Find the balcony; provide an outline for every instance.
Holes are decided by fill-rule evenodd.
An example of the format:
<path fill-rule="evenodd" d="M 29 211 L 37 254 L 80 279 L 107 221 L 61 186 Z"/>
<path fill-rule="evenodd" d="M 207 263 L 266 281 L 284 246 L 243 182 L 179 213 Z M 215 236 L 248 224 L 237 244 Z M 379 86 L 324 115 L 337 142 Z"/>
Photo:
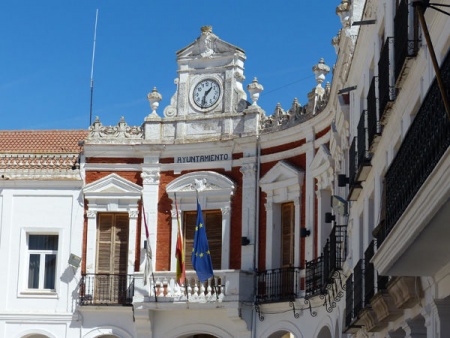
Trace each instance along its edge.
<path fill-rule="evenodd" d="M 131 305 L 134 293 L 134 277 L 130 275 L 112 274 L 86 274 L 82 276 L 80 284 L 80 294 L 79 303 L 81 306 L 94 305 L 108 305 L 110 306 L 115 305 L 120 306 L 127 305 Z"/>
<path fill-rule="evenodd" d="M 371 154 L 369 150 L 370 146 L 369 122 L 370 121 L 368 111 L 364 110 L 361 115 L 357 128 L 357 135 L 353 140 L 349 152 L 349 183 L 350 191 L 347 199 L 353 201 L 357 200 L 362 189 L 361 182 L 366 180 L 371 169 Z"/>
<path fill-rule="evenodd" d="M 327 279 L 324 272 L 324 260 L 322 255 L 310 261 L 306 261 L 305 294 L 305 298 L 309 298 L 320 295 L 324 295 L 326 293 Z"/>
<path fill-rule="evenodd" d="M 297 298 L 300 298 L 300 276 L 301 268 L 288 267 L 284 268 L 274 269 L 258 272 L 256 276 L 257 280 L 257 288 L 256 303 L 265 303 L 282 302 L 293 301 Z"/>
<path fill-rule="evenodd" d="M 394 46 L 395 68 L 395 77 L 396 87 L 400 88 L 409 70 L 409 66 L 408 61 L 417 55 L 419 42 L 419 28 L 416 12 L 408 0 L 402 0 L 399 5 L 394 20 Z"/>
<path fill-rule="evenodd" d="M 357 144 L 357 138 L 355 137 L 352 142 L 349 151 L 349 194 L 346 200 L 352 201 L 356 201 L 358 198 L 362 190 L 361 182 L 357 180 L 358 171 Z"/>
<path fill-rule="evenodd" d="M 378 136 L 380 136 L 382 131 L 382 127 L 380 122 L 380 118 L 378 108 L 378 99 L 376 96 L 376 85 L 378 81 L 378 77 L 373 77 L 370 85 L 367 97 L 367 125 L 368 145 L 368 149 L 373 153 L 375 150 L 376 145 L 378 140 Z"/>
<path fill-rule="evenodd" d="M 325 295 L 331 290 L 336 291 L 337 287 L 335 285 L 335 281 L 341 278 L 340 272 L 346 255 L 346 226 L 335 225 L 332 230 L 327 240 L 322 252 L 322 255 L 315 259 L 306 262 L 305 295 L 306 299 L 319 295 Z M 334 293 L 339 294 L 339 292 Z"/>
<path fill-rule="evenodd" d="M 450 122 L 446 115 L 438 86 L 435 79 L 422 104 L 385 176 L 386 196 L 383 204 L 386 208 L 386 216 L 378 231 L 381 246 L 374 258 L 374 263 L 378 271 L 385 275 L 404 276 L 408 275 L 425 276 L 434 275 L 450 261 L 450 247 L 446 239 L 450 237 L 450 230 L 447 223 L 450 218 L 450 202 L 448 198 L 450 183 L 450 173 L 448 169 L 450 165 L 449 147 L 450 143 Z M 441 67 L 442 77 L 446 88 L 450 88 L 450 57 L 448 56 Z M 435 254 L 435 249 L 439 247 L 439 255 Z M 433 260 L 425 259 L 433 256 Z"/>
<path fill-rule="evenodd" d="M 382 122 L 386 119 L 388 110 L 392 107 L 392 103 L 395 99 L 396 93 L 394 81 L 394 69 L 393 56 L 394 52 L 392 46 L 395 40 L 391 37 L 388 37 L 385 42 L 382 48 L 378 65 L 378 73 L 379 105 L 380 119 Z"/>
<path fill-rule="evenodd" d="M 235 270 L 214 270 L 214 277 L 209 279 L 203 283 L 199 281 L 194 271 L 187 271 L 185 284 L 180 286 L 176 282 L 176 277 L 174 272 L 164 272 L 162 271 L 154 272 L 147 285 L 143 284 L 142 274 L 136 277 L 133 304 L 140 303 L 148 308 L 154 308 L 161 307 L 161 305 L 174 306 L 170 304 L 201 303 L 206 304 L 210 303 L 231 302 L 239 302 L 241 301 L 252 302 L 254 297 L 254 274 L 250 272 Z"/>
<path fill-rule="evenodd" d="M 363 323 L 361 319 L 361 314 L 363 307 L 364 294 L 363 287 L 363 260 L 359 260 L 353 270 L 353 274 L 349 276 L 346 282 L 346 301 L 345 320 L 345 324 L 344 333 L 355 333 L 362 327 Z"/>

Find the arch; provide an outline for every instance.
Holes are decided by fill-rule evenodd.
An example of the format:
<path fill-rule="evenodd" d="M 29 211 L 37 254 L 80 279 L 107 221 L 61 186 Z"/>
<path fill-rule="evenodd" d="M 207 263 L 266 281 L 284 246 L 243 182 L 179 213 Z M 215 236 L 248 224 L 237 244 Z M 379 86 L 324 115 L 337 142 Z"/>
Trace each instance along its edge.
<path fill-rule="evenodd" d="M 111 337 L 111 336 L 119 338 L 133 338 L 133 336 L 124 330 L 117 327 L 100 327 L 92 330 L 87 333 L 82 337 L 85 338 L 90 338 Z"/>
<path fill-rule="evenodd" d="M 164 337 L 173 338 L 188 338 L 195 334 L 206 334 L 211 335 L 215 337 L 228 338 L 232 338 L 235 336 L 234 334 L 214 325 L 197 323 L 193 324 L 184 325 L 177 327 L 163 334 Z"/>
<path fill-rule="evenodd" d="M 294 336 L 291 332 L 282 330 L 284 331 L 278 331 L 274 333 L 273 333 L 267 338 L 294 338 Z"/>
<path fill-rule="evenodd" d="M 203 211 L 206 210 L 220 209 L 222 213 L 222 242 L 221 269 L 229 269 L 230 245 L 231 214 L 230 210 L 231 206 L 231 198 L 234 193 L 235 187 L 235 183 L 227 177 L 221 174 L 210 171 L 199 171 L 182 175 L 171 182 L 166 187 L 166 191 L 169 197 L 173 201 L 172 206 L 172 215 L 171 262 L 171 269 L 173 272 L 176 268 L 176 260 L 175 256 L 177 229 L 177 215 L 175 205 L 175 195 L 176 197 L 179 211 L 189 211 L 197 209 L 196 202 L 197 196 Z"/>
<path fill-rule="evenodd" d="M 46 330 L 40 329 L 32 329 L 21 332 L 19 335 L 15 336 L 18 338 L 57 338 L 56 336 Z"/>
<path fill-rule="evenodd" d="M 317 338 L 332 338 L 331 332 L 328 326 L 323 326 L 319 332 L 317 336 Z"/>
<path fill-rule="evenodd" d="M 270 324 L 265 330 L 261 332 L 260 337 L 265 337 L 270 338 L 281 337 L 285 338 L 282 336 L 278 336 L 279 333 L 284 333 L 284 334 L 288 333 L 292 334 L 295 338 L 303 338 L 303 335 L 298 326 L 289 321 L 285 320 L 280 320 L 276 321 L 270 322 Z"/>

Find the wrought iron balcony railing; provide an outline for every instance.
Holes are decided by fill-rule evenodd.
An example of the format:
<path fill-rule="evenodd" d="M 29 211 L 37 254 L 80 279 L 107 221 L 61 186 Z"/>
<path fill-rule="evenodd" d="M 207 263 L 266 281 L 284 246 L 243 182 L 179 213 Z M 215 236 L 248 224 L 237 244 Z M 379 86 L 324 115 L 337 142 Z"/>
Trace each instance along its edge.
<path fill-rule="evenodd" d="M 355 317 L 358 317 L 365 305 L 364 302 L 364 259 L 359 260 L 354 269 L 353 274 L 354 279 L 353 282 L 354 306 L 353 311 Z"/>
<path fill-rule="evenodd" d="M 377 108 L 378 104 L 378 100 L 376 96 L 376 84 L 379 78 L 374 76 L 372 79 L 369 89 L 367 97 L 367 119 L 368 149 L 372 147 L 376 136 L 381 134 L 381 126 L 379 113 Z"/>
<path fill-rule="evenodd" d="M 301 268 L 289 267 L 284 268 L 273 269 L 257 272 L 256 279 L 257 277 L 257 286 L 256 303 L 262 303 L 292 301 L 300 297 L 300 272 Z"/>
<path fill-rule="evenodd" d="M 450 121 L 447 117 L 440 91 L 436 80 L 434 80 L 421 106 L 385 176 L 386 194 L 384 204 L 386 208 L 386 219 L 377 237 L 383 242 L 421 187 L 438 163 L 450 145 Z M 447 95 L 450 96 L 450 53 L 441 66 L 442 79 L 447 89 Z"/>
<path fill-rule="evenodd" d="M 355 138 L 354 137 L 349 150 L 349 184 L 350 188 L 360 183 L 357 180 L 358 167 L 357 158 L 357 139 Z"/>
<path fill-rule="evenodd" d="M 82 276 L 80 284 L 80 293 L 79 304 L 83 306 L 86 305 L 131 305 L 134 293 L 134 277 L 130 275 L 114 274 L 86 274 Z"/>
<path fill-rule="evenodd" d="M 325 276 L 327 284 L 333 283 L 333 279 L 337 276 L 335 276 L 336 272 L 342 270 L 342 265 L 345 259 L 346 251 L 346 226 L 335 225 L 332 230 L 328 239 L 323 249 L 323 272 Z"/>
<path fill-rule="evenodd" d="M 403 68 L 407 59 L 416 56 L 418 51 L 419 38 L 418 37 L 419 28 L 416 12 L 408 0 L 401 0 L 398 6 L 394 20 L 394 46 L 395 68 L 395 82 L 398 83 L 401 76 Z"/>
<path fill-rule="evenodd" d="M 361 114 L 359 122 L 357 128 L 358 133 L 357 136 L 357 167 L 358 172 L 357 177 L 358 181 L 364 181 L 367 177 L 368 173 L 365 168 L 370 166 L 371 156 L 369 149 L 370 146 L 368 129 L 369 125 L 368 116 L 368 111 L 364 110 Z"/>
<path fill-rule="evenodd" d="M 389 102 L 394 101 L 396 93 L 395 91 L 394 78 L 393 50 L 392 46 L 393 42 L 393 37 L 388 37 L 385 42 L 383 46 L 380 54 L 380 58 L 378 64 L 378 74 L 379 96 L 379 106 L 380 118 L 383 119 L 389 107 Z"/>
<path fill-rule="evenodd" d="M 351 274 L 348 278 L 346 282 L 346 298 L 345 319 L 345 325 L 344 332 L 348 332 L 350 328 L 352 323 L 356 317 L 354 313 L 354 297 L 353 278 L 353 274 Z"/>
<path fill-rule="evenodd" d="M 387 289 L 388 276 L 381 276 L 376 273 L 373 263 L 370 262 L 375 252 L 375 242 L 373 239 L 366 250 L 364 254 L 364 302 L 365 306 L 369 305 L 372 298 L 377 292 Z"/>
<path fill-rule="evenodd" d="M 305 292 L 305 298 L 310 298 L 314 296 L 326 294 L 327 281 L 324 271 L 324 259 L 323 255 L 309 261 L 306 262 Z"/>

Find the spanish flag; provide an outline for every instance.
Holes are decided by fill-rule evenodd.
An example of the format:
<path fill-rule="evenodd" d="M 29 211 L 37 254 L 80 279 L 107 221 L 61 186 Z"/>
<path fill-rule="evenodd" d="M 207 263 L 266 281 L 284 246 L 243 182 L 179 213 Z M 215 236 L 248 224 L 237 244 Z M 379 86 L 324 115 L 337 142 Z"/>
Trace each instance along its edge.
<path fill-rule="evenodd" d="M 185 255 L 183 242 L 183 238 L 179 215 L 176 197 L 176 194 L 175 196 L 175 201 L 176 213 L 178 228 L 177 241 L 176 246 L 176 250 L 175 255 L 177 260 L 176 267 L 176 280 L 179 285 L 183 285 L 185 282 Z"/>

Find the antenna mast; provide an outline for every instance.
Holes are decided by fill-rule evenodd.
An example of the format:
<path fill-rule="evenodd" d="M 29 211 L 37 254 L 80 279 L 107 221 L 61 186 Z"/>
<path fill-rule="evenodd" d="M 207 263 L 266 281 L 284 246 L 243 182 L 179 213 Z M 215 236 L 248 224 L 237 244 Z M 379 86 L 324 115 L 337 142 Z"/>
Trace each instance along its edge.
<path fill-rule="evenodd" d="M 92 60 L 91 67 L 90 86 L 90 120 L 89 125 L 93 124 L 92 123 L 92 116 L 93 98 L 93 94 L 94 82 L 93 78 L 94 68 L 94 60 L 95 56 L 96 38 L 97 26 L 98 18 L 98 9 L 96 9 L 96 15 L 94 33 L 93 47 Z"/>

